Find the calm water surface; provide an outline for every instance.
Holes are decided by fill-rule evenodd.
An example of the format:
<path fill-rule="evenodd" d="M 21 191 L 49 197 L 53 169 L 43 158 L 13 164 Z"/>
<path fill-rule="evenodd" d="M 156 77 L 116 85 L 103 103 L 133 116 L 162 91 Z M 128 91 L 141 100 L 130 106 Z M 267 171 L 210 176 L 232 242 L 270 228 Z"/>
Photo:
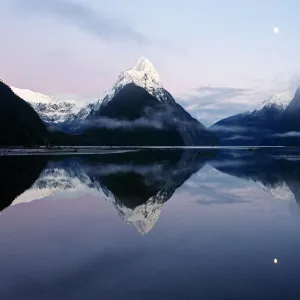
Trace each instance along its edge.
<path fill-rule="evenodd" d="M 199 150 L 158 150 L 91 156 L 39 157 L 29 156 L 0 158 L 0 270 L 0 296 L 4 300 L 31 299 L 60 300 L 107 299 L 300 299 L 300 159 L 296 153 L 276 153 L 272 151 L 222 150 L 214 152 Z"/>

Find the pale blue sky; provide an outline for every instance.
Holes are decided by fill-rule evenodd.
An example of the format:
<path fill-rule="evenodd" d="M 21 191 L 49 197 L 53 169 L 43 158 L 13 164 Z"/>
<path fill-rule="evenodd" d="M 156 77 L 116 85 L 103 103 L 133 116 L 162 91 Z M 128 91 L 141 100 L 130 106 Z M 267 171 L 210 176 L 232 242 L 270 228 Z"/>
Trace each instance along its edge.
<path fill-rule="evenodd" d="M 293 89 L 300 83 L 300 21 L 298 15 L 300 8 L 300 1 L 294 0 L 259 0 L 244 1 L 240 0 L 188 0 L 184 1 L 158 0 L 147 1 L 137 0 L 47 0 L 1 0 L 0 27 L 7 34 L 2 34 L 0 52 L 1 78 L 10 85 L 50 93 L 68 93 L 86 95 L 99 95 L 111 86 L 122 69 L 130 67 L 141 56 L 147 57 L 155 65 L 166 88 L 194 115 L 207 124 L 228 115 L 255 107 L 269 95 Z M 279 34 L 274 34 L 273 29 L 276 25 L 279 29 Z"/>

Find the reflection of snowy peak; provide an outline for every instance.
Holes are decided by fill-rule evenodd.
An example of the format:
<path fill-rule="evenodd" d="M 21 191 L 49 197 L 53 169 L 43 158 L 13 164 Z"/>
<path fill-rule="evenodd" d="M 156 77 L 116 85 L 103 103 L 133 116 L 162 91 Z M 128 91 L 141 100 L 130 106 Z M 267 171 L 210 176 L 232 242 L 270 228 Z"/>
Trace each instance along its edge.
<path fill-rule="evenodd" d="M 260 182 L 256 182 L 265 192 L 269 193 L 275 198 L 281 199 L 282 200 L 286 200 L 295 199 L 294 195 L 290 189 L 285 182 L 281 182 L 277 184 L 274 186 L 268 185 L 264 185 L 264 184 Z"/>
<path fill-rule="evenodd" d="M 156 196 L 152 197 L 145 203 L 132 209 L 127 207 L 115 198 L 113 194 L 109 192 L 96 181 L 92 179 L 85 173 L 84 168 L 79 168 L 76 170 L 65 169 L 59 167 L 49 168 L 42 172 L 40 177 L 31 188 L 16 198 L 11 205 L 15 205 L 23 203 L 28 203 L 33 201 L 51 197 L 62 191 L 74 192 L 78 193 L 79 190 L 94 190 L 101 198 L 110 203 L 117 209 L 119 215 L 126 223 L 134 225 L 141 234 L 146 234 L 154 227 L 160 215 L 163 204 L 166 200 L 159 192 Z"/>
<path fill-rule="evenodd" d="M 149 200 L 148 202 L 140 206 L 136 207 L 126 219 L 127 222 L 133 224 L 137 228 L 139 232 L 143 235 L 149 232 L 155 225 L 159 218 L 163 205 L 152 200 Z"/>
<path fill-rule="evenodd" d="M 45 123 L 59 123 L 67 121 L 72 115 L 77 114 L 80 109 L 75 101 L 60 101 L 54 97 L 31 91 L 27 89 L 22 89 L 11 87 L 15 94 L 16 94 L 31 105 L 39 115 Z"/>
<path fill-rule="evenodd" d="M 24 203 L 28 203 L 33 201 L 51 197 L 60 192 L 64 191 L 73 192 L 77 192 L 80 190 L 93 190 L 106 201 L 111 203 L 117 210 L 120 217 L 126 222 L 135 226 L 142 235 L 148 232 L 153 228 L 159 217 L 163 203 L 170 197 L 169 193 L 163 195 L 160 193 L 152 197 L 145 203 L 134 208 L 128 208 L 103 186 L 92 176 L 88 176 L 89 168 L 85 168 L 79 164 L 71 162 L 67 165 L 51 165 L 43 171 L 39 178 L 30 189 L 26 191 L 14 200 L 13 205 Z M 116 169 L 115 171 L 120 171 L 120 169 Z M 104 175 L 106 172 L 104 169 L 103 171 Z M 166 195 L 168 198 L 164 199 Z"/>
<path fill-rule="evenodd" d="M 144 235 L 145 234 L 152 230 L 159 218 L 164 202 L 169 199 L 165 199 L 165 201 L 157 201 L 156 197 L 151 197 L 147 202 L 143 204 L 133 208 L 129 208 L 120 201 L 115 198 L 113 194 L 105 189 L 105 187 L 102 187 L 104 192 L 106 196 L 105 200 L 113 204 L 117 211 L 121 219 L 125 221 L 126 223 L 134 225 L 136 227 L 140 234 Z"/>
<path fill-rule="evenodd" d="M 118 199 L 116 199 L 112 193 L 109 193 L 110 197 L 110 202 L 112 202 L 118 212 L 120 217 L 128 224 L 132 224 L 136 227 L 140 234 L 144 235 L 153 229 L 159 218 L 164 203 L 172 196 L 176 189 L 169 187 L 171 188 L 165 188 L 158 192 L 157 194 L 150 198 L 145 203 L 138 206 L 132 209 L 127 207 Z"/>
<path fill-rule="evenodd" d="M 109 158 L 102 157 L 98 159 L 74 158 L 48 162 L 47 166 L 42 172 L 31 188 L 16 198 L 12 205 L 29 202 L 40 199 L 48 198 L 62 191 L 81 193 L 91 192 L 114 206 L 122 219 L 129 224 L 133 224 L 141 234 L 146 234 L 154 227 L 160 215 L 164 203 L 169 200 L 177 188 L 183 184 L 188 178 L 202 166 L 202 159 L 196 160 L 199 157 L 193 152 L 184 153 L 178 152 L 167 153 L 159 151 L 156 155 L 142 152 L 138 153 L 129 153 L 125 160 L 120 161 L 117 163 Z M 136 164 L 131 160 L 136 159 Z M 150 163 L 147 161 L 152 157 Z"/>
<path fill-rule="evenodd" d="M 66 190 L 71 191 L 77 191 L 82 186 L 85 188 L 89 185 L 90 181 L 85 174 L 79 178 L 71 175 L 67 170 L 58 166 L 53 166 L 53 168 L 49 167 L 42 172 L 39 178 L 30 189 L 26 191 L 14 200 L 12 205 L 29 202 L 46 198 L 50 197 L 58 193 Z"/>
<path fill-rule="evenodd" d="M 132 208 L 127 207 L 104 185 L 94 176 L 95 170 L 90 166 L 82 164 L 73 159 L 64 164 L 56 163 L 50 163 L 47 167 L 41 174 L 39 178 L 30 189 L 26 191 L 15 199 L 12 205 L 20 204 L 51 197 L 60 192 L 65 191 L 71 192 L 86 191 L 94 191 L 102 199 L 112 204 L 117 210 L 120 217 L 129 224 L 133 224 L 142 235 L 149 232 L 154 226 L 158 219 L 164 202 L 170 198 L 175 189 L 162 189 L 155 195 L 142 204 Z M 123 166 L 107 165 L 100 170 L 96 170 L 100 176 L 106 176 L 124 171 L 129 172 L 133 170 L 132 166 L 125 165 Z M 142 167 L 136 171 L 140 173 L 147 172 L 146 167 Z M 154 169 L 150 168 L 153 175 L 158 169 L 155 165 Z"/>

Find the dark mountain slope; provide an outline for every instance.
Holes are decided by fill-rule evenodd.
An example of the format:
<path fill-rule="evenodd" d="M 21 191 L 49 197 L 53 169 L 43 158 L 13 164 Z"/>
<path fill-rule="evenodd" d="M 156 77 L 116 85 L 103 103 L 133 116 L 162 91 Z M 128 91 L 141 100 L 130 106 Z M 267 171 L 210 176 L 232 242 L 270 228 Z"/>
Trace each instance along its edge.
<path fill-rule="evenodd" d="M 273 143 L 273 135 L 283 131 L 283 126 L 282 117 L 285 110 L 281 107 L 273 104 L 271 105 L 266 105 L 261 109 L 246 113 L 238 114 L 221 120 L 214 124 L 211 128 L 219 137 L 222 145 L 260 145 L 265 144 L 266 138 L 272 137 L 269 141 Z"/>
<path fill-rule="evenodd" d="M 110 145 L 120 146 L 127 145 L 138 145 L 149 146 L 154 145 L 161 146 L 210 145 L 214 145 L 218 144 L 218 140 L 216 136 L 208 131 L 203 125 L 193 118 L 179 105 L 175 101 L 170 94 L 165 91 L 163 94 L 165 102 L 160 101 L 149 93 L 147 90 L 132 83 L 129 83 L 120 89 L 111 100 L 102 105 L 97 109 L 93 109 L 87 117 L 78 121 L 77 124 L 72 124 L 76 129 L 70 137 L 71 144 Z M 59 143 L 62 143 L 63 134 L 55 133 L 56 137 L 60 139 Z"/>
<path fill-rule="evenodd" d="M 184 141 L 177 130 L 174 124 L 171 124 L 163 105 L 145 90 L 133 84 L 129 84 L 121 90 L 115 96 L 107 105 L 100 110 L 95 112 L 81 123 L 81 127 L 84 131 L 83 135 L 85 142 L 96 145 L 184 145 Z"/>
<path fill-rule="evenodd" d="M 294 96 L 294 97 L 286 108 L 284 113 L 283 116 L 283 121 L 284 131 L 286 132 L 290 132 L 294 131 L 295 132 L 299 132 L 300 130 L 300 88 L 298 88 Z"/>
<path fill-rule="evenodd" d="M 13 92 L 7 85 L 0 81 L 0 145 L 5 146 L 17 146 L 21 145 L 25 146 L 44 145 L 49 144 L 50 136 L 45 126 L 38 115 L 30 105 L 22 99 L 13 93 Z"/>

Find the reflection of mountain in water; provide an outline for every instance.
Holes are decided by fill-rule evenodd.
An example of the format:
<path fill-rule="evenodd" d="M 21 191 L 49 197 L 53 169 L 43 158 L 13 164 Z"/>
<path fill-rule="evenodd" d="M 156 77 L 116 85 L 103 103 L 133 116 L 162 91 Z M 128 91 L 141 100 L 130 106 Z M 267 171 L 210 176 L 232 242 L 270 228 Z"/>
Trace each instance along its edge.
<path fill-rule="evenodd" d="M 202 167 L 206 159 L 205 157 L 194 151 L 173 150 L 173 151 L 154 150 L 150 151 L 131 152 L 120 154 L 111 154 L 107 155 L 79 157 L 51 160 L 48 165 L 32 188 L 16 199 L 13 204 L 21 203 L 39 199 L 50 196 L 59 191 L 68 190 L 77 190 L 81 187 L 96 191 L 100 196 L 114 205 L 122 219 L 129 223 L 134 224 L 140 233 L 144 234 L 150 231 L 158 220 L 163 204 L 172 196 L 176 189 L 182 185 L 190 176 Z"/>
<path fill-rule="evenodd" d="M 272 194 L 274 197 L 282 199 L 289 199 L 294 198 L 300 207 L 300 160 L 296 159 L 288 159 L 289 155 L 283 155 L 284 153 L 275 156 L 262 150 L 256 150 L 255 153 L 244 152 L 248 150 L 242 150 L 240 153 L 236 151 L 223 151 L 216 160 L 211 161 L 211 165 L 221 172 L 240 178 L 253 181 L 260 185 L 264 190 Z"/>
<path fill-rule="evenodd" d="M 42 157 L 35 158 L 30 156 L 29 157 L 21 156 L 15 157 L 0 157 L 0 200 L 0 211 L 1 211 L 10 205 L 14 200 L 17 197 L 32 186 L 39 176 L 46 164 L 46 160 Z"/>
<path fill-rule="evenodd" d="M 142 235 L 151 230 L 159 218 L 164 203 L 170 199 L 176 190 L 194 173 L 201 169 L 207 161 L 215 168 L 224 173 L 240 178 L 253 181 L 260 185 L 265 191 L 269 192 L 275 197 L 282 199 L 288 199 L 295 198 L 300 206 L 300 160 L 290 160 L 285 158 L 272 156 L 265 152 L 258 151 L 250 152 L 246 150 L 238 151 L 221 151 L 217 157 L 204 156 L 193 150 L 154 150 L 93 156 L 55 157 L 48 160 L 47 167 L 43 157 L 1 157 L 0 162 L 1 171 L 0 176 L 1 210 L 8 206 L 40 199 L 51 196 L 60 191 L 76 192 L 90 190 L 100 198 L 106 200 L 116 208 L 120 217 L 126 222 L 134 225 Z"/>

